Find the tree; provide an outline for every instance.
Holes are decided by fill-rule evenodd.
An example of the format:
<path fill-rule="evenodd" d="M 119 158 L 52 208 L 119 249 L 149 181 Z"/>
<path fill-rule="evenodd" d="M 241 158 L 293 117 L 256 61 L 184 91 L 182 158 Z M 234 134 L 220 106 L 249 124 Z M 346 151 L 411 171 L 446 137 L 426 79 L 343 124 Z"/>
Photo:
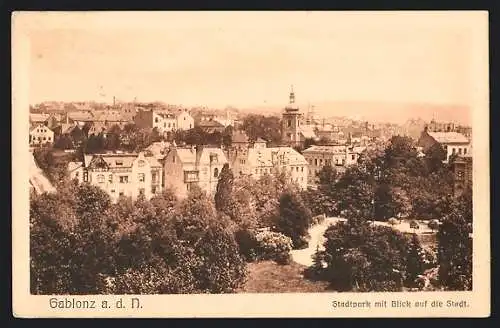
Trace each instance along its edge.
<path fill-rule="evenodd" d="M 434 219 L 435 220 L 430 220 L 428 224 L 428 227 L 434 232 L 436 230 L 438 230 L 439 226 L 439 221 Z"/>
<path fill-rule="evenodd" d="M 218 212 L 223 212 L 227 214 L 229 213 L 225 212 L 229 209 L 232 199 L 233 183 L 234 177 L 232 171 L 229 167 L 229 164 L 225 163 L 223 167 L 220 174 L 216 189 L 215 200 L 215 206 Z"/>
<path fill-rule="evenodd" d="M 299 195 L 291 192 L 284 192 L 280 198 L 279 205 L 279 218 L 276 226 L 276 230 L 291 238 L 295 249 L 307 246 L 307 242 L 305 238 L 308 236 L 308 229 L 310 225 L 312 217 L 311 213 L 305 205 Z"/>
<path fill-rule="evenodd" d="M 417 234 L 413 233 L 408 250 L 408 254 L 406 258 L 406 276 L 407 282 L 410 286 L 414 286 L 416 280 L 418 276 L 422 274 L 424 270 L 424 266 L 425 252 L 421 246 L 420 241 Z"/>
<path fill-rule="evenodd" d="M 400 233 L 388 227 L 370 225 L 366 222 L 356 220 L 337 223 L 329 227 L 325 233 L 325 245 L 324 258 L 327 266 L 324 270 L 324 277 L 331 283 L 332 287 L 340 291 L 348 291 L 352 290 L 363 291 L 396 291 L 401 289 L 401 277 L 406 269 L 407 239 Z"/>
<path fill-rule="evenodd" d="M 442 221 L 437 234 L 438 247 L 439 279 L 442 285 L 448 290 L 472 290 L 472 247 L 471 228 L 468 222 L 472 222 L 472 208 L 466 209 L 469 206 L 455 202 L 455 205 L 448 215 Z"/>
<path fill-rule="evenodd" d="M 256 141 L 259 137 L 269 141 L 270 143 L 275 145 L 281 143 L 281 129 L 280 118 L 275 116 L 267 116 L 251 114 L 247 116 L 243 119 L 242 128 L 248 136 L 251 141 Z"/>
<path fill-rule="evenodd" d="M 337 182 L 336 187 L 339 196 L 339 210 L 343 212 L 344 217 L 348 219 L 359 220 L 373 220 L 374 216 L 374 195 L 375 183 L 373 178 L 366 169 L 365 167 L 356 164 L 347 168 L 345 172 Z"/>

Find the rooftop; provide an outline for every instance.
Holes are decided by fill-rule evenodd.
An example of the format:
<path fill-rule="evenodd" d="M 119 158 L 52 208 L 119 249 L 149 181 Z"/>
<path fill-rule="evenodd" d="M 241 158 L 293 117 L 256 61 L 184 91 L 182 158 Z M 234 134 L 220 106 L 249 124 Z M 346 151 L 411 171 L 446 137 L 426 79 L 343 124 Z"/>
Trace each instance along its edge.
<path fill-rule="evenodd" d="M 469 141 L 463 134 L 456 132 L 428 132 L 429 136 L 430 136 L 435 139 L 438 143 L 469 143 Z"/>

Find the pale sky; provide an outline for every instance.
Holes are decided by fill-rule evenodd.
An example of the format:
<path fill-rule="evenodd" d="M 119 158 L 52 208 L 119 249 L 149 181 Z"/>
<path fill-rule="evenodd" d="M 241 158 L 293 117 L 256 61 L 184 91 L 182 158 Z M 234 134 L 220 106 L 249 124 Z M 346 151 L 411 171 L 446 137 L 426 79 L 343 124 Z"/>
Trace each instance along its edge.
<path fill-rule="evenodd" d="M 286 104 L 290 85 L 294 85 L 298 104 L 341 101 L 427 103 L 469 106 L 474 82 L 471 77 L 471 59 L 474 41 L 467 13 L 429 13 L 363 12 L 233 12 L 75 13 L 54 13 L 29 17 L 29 33 L 31 42 L 30 103 L 52 100 L 70 101 L 89 100 L 111 102 L 113 96 L 129 102 L 135 97 L 140 101 L 163 101 L 174 104 L 226 107 L 277 106 Z"/>

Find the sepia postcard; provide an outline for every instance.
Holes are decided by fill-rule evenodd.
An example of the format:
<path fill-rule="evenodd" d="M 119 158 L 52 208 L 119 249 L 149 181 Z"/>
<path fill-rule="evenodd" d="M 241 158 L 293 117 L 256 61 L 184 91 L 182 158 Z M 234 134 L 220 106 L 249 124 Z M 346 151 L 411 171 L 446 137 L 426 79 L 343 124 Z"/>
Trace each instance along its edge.
<path fill-rule="evenodd" d="M 12 283 L 13 316 L 23 318 L 49 318 L 354 317 L 488 317 L 490 313 L 490 232 L 488 12 L 482 11 L 420 11 L 118 12 L 16 12 L 12 13 L 13 243 Z"/>

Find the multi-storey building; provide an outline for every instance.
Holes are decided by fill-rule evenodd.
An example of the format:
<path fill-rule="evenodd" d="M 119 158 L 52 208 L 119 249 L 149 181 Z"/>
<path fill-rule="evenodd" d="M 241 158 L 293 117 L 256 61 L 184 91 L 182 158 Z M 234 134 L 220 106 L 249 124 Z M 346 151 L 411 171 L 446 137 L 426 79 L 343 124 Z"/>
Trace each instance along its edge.
<path fill-rule="evenodd" d="M 454 155 L 465 155 L 470 154 L 471 150 L 471 145 L 469 140 L 463 135 L 457 132 L 429 132 L 426 127 L 422 133 L 418 141 L 418 146 L 422 147 L 424 152 L 435 144 L 437 143 L 442 146 L 446 153 L 446 158 L 443 158 L 444 162 L 448 162 L 450 158 Z"/>
<path fill-rule="evenodd" d="M 78 180 L 81 183 L 86 182 L 99 187 L 109 194 L 112 200 L 116 201 L 121 196 L 131 197 L 135 200 L 139 195 L 143 195 L 148 199 L 162 191 L 163 168 L 156 158 L 151 156 L 145 156 L 142 152 L 137 154 L 133 153 L 119 154 L 100 154 L 84 155 L 84 162 L 69 162 L 68 167 L 70 178 Z"/>
<path fill-rule="evenodd" d="M 469 153 L 468 155 L 457 156 L 452 160 L 451 164 L 453 172 L 453 187 L 454 195 L 458 196 L 468 188 L 472 187 L 473 175 L 473 164 L 472 157 Z"/>
<path fill-rule="evenodd" d="M 277 170 L 289 173 L 291 181 L 298 185 L 301 189 L 306 189 L 308 182 L 308 164 L 305 158 L 301 154 L 291 147 L 262 147 L 258 144 L 248 149 L 248 155 L 244 165 L 242 165 L 243 168 L 242 173 L 257 179 L 261 177 L 265 174 L 271 174 Z"/>
<path fill-rule="evenodd" d="M 54 132 L 45 125 L 40 123 L 39 123 L 30 128 L 29 137 L 29 142 L 30 146 L 43 145 L 43 144 L 52 143 L 54 142 Z"/>
<path fill-rule="evenodd" d="M 160 133 L 164 133 L 179 130 L 187 130 L 194 127 L 194 121 L 190 114 L 186 110 L 176 111 L 172 111 L 156 109 L 139 109 L 134 118 L 134 121 L 139 128 L 148 128 L 152 129 L 156 128 Z"/>
<path fill-rule="evenodd" d="M 356 147 L 343 145 L 321 146 L 314 145 L 303 151 L 303 155 L 308 163 L 309 167 L 308 180 L 310 185 L 313 185 L 317 183 L 317 175 L 321 170 L 324 167 L 328 165 L 334 167 L 338 171 L 343 172 L 347 166 L 357 163 L 360 155 L 366 148 L 364 147 Z"/>
<path fill-rule="evenodd" d="M 179 147 L 174 144 L 168 149 L 164 159 L 164 176 L 165 186 L 173 189 L 179 196 L 184 197 L 191 189 L 193 185 L 197 185 L 203 190 L 209 194 L 215 193 L 220 173 L 223 167 L 227 162 L 226 156 L 220 148 L 208 146 Z"/>

